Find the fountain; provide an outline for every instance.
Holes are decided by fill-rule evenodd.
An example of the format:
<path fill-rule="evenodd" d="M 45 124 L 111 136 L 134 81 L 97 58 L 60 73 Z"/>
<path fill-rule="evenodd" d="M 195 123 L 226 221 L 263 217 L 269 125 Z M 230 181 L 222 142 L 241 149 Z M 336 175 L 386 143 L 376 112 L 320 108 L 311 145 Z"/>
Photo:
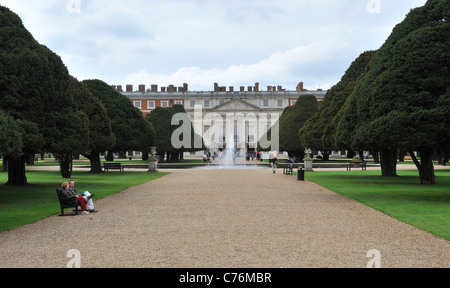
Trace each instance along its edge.
<path fill-rule="evenodd" d="M 246 163 L 245 153 L 237 149 L 234 140 L 234 136 L 230 136 L 226 144 L 226 148 L 219 155 L 219 160 L 218 158 L 219 163 L 218 168 L 221 169 L 258 169 L 262 168 L 266 169 L 267 167 L 260 165 L 255 165 L 257 164 L 250 165 Z"/>
<path fill-rule="evenodd" d="M 226 148 L 222 153 L 219 158 L 219 161 L 221 168 L 234 168 L 232 167 L 236 165 L 236 150 L 234 140 L 234 136 L 233 136 L 229 138 L 226 144 Z"/>
<path fill-rule="evenodd" d="M 202 167 L 196 167 L 193 169 L 214 169 L 227 170 L 248 169 L 266 169 L 269 167 L 266 165 L 250 164 L 250 165 L 246 163 L 245 153 L 244 153 L 236 148 L 233 134 L 228 140 L 226 144 L 226 148 L 219 153 L 218 157 L 217 162 L 212 164 L 208 164 Z"/>

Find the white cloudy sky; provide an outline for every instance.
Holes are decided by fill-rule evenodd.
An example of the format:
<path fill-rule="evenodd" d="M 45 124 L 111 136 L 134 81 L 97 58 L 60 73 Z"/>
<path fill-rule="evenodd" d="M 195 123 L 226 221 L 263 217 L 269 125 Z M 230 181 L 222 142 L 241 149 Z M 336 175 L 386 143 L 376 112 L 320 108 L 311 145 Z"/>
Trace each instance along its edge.
<path fill-rule="evenodd" d="M 402 21 L 410 9 L 424 5 L 427 0 L 146 0 L 0 0 L 0 4 L 8 7 L 21 17 L 26 27 L 38 41 L 60 55 L 72 75 L 80 79 L 100 79 L 110 84 L 122 85 L 157 84 L 161 86 L 189 84 L 190 91 L 212 90 L 215 82 L 222 86 L 250 86 L 259 81 L 261 87 L 281 85 L 288 90 L 294 90 L 299 81 L 303 81 L 308 89 L 329 88 L 338 82 L 353 60 L 365 51 L 378 49 L 390 34 L 395 25 Z"/>

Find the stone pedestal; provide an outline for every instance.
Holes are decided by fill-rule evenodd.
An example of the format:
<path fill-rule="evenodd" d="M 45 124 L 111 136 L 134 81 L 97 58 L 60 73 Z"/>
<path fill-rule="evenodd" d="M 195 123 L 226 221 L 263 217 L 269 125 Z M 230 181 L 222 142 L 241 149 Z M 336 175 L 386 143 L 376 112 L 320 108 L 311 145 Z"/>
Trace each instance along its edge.
<path fill-rule="evenodd" d="M 156 157 L 155 156 L 156 152 L 156 148 L 155 147 L 151 147 L 151 156 L 149 158 L 149 167 L 148 172 L 157 172 L 157 165 L 158 161 Z"/>
<path fill-rule="evenodd" d="M 304 158 L 305 170 L 306 171 L 313 171 L 313 165 L 312 150 L 310 149 L 306 149 L 305 151 L 306 157 Z"/>
<path fill-rule="evenodd" d="M 309 158 L 306 158 L 304 159 L 305 171 L 313 171 L 313 159 L 312 159 L 308 157 Z"/>

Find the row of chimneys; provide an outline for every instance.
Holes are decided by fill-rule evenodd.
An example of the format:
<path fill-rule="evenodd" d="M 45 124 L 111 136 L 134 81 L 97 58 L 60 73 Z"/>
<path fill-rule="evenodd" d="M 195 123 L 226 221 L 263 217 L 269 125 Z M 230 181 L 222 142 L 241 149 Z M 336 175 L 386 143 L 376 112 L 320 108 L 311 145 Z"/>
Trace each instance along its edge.
<path fill-rule="evenodd" d="M 182 87 L 175 87 L 174 85 L 170 85 L 167 87 L 161 87 L 161 92 L 171 92 L 169 93 L 178 92 L 187 92 L 188 90 L 188 84 L 184 83 Z M 138 86 L 138 92 L 143 92 L 141 93 L 150 92 L 158 92 L 158 85 L 155 84 L 151 85 L 151 88 L 146 90 L 146 85 L 142 84 Z M 124 92 L 123 89 L 122 85 L 111 85 L 111 87 L 115 90 L 119 92 Z M 129 93 L 134 92 L 133 89 L 133 85 L 129 84 L 125 86 L 127 87 L 126 88 L 125 92 Z"/>
<path fill-rule="evenodd" d="M 214 83 L 214 92 L 227 92 L 227 87 L 223 86 L 219 86 L 218 83 Z M 258 81 L 256 84 L 255 82 L 255 86 L 247 86 L 247 91 L 250 92 L 259 92 L 260 90 Z M 267 86 L 267 91 L 286 91 L 281 87 L 283 86 L 274 87 L 276 86 Z M 245 86 L 240 86 L 240 92 L 245 92 Z M 229 88 L 229 92 L 234 92 L 234 86 L 230 86 Z"/>
<path fill-rule="evenodd" d="M 171 93 L 176 92 L 188 92 L 188 84 L 184 83 L 182 87 L 175 87 L 174 85 L 170 85 L 167 87 L 161 87 L 161 92 L 167 92 Z M 152 84 L 150 89 L 146 90 L 146 85 L 142 84 L 138 86 L 138 91 L 143 93 L 148 92 L 158 92 L 158 85 Z M 267 86 L 267 91 L 270 92 L 277 92 L 275 91 L 281 92 L 286 90 L 282 86 Z M 214 92 L 227 92 L 227 87 L 223 86 L 219 86 L 218 83 L 214 83 Z M 247 89 L 248 92 L 259 92 L 260 90 L 258 81 L 254 86 L 248 86 Z M 122 86 L 123 85 L 110 85 L 113 89 L 119 92 L 124 92 Z M 296 86 L 296 91 L 306 91 L 303 86 L 303 82 L 301 82 Z M 127 84 L 125 92 L 129 93 L 133 93 L 133 85 Z M 234 92 L 234 86 L 229 86 L 229 92 Z M 245 92 L 245 86 L 240 86 L 240 92 Z"/>
<path fill-rule="evenodd" d="M 282 86 L 278 85 L 279 86 L 267 86 L 267 91 L 270 92 L 274 92 L 279 91 L 277 92 L 287 91 Z M 257 83 L 256 81 L 255 86 L 248 86 L 247 89 L 248 92 L 259 92 L 260 90 L 258 81 Z M 225 92 L 227 91 L 225 86 L 219 86 L 218 83 L 214 83 L 214 92 Z M 306 89 L 304 89 L 304 84 L 305 83 L 301 82 L 296 86 L 296 91 L 306 91 Z M 245 86 L 240 86 L 240 92 L 245 92 Z M 231 86 L 229 88 L 229 92 L 234 92 L 234 88 L 235 87 Z"/>

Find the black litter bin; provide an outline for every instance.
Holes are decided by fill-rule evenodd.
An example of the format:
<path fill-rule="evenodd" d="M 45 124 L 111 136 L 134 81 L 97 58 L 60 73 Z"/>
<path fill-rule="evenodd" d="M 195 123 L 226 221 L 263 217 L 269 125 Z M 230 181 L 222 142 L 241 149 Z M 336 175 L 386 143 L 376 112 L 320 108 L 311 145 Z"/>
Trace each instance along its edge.
<path fill-rule="evenodd" d="M 304 171 L 302 166 L 299 166 L 298 171 L 297 180 L 300 181 L 304 181 L 305 179 L 305 169 Z"/>

